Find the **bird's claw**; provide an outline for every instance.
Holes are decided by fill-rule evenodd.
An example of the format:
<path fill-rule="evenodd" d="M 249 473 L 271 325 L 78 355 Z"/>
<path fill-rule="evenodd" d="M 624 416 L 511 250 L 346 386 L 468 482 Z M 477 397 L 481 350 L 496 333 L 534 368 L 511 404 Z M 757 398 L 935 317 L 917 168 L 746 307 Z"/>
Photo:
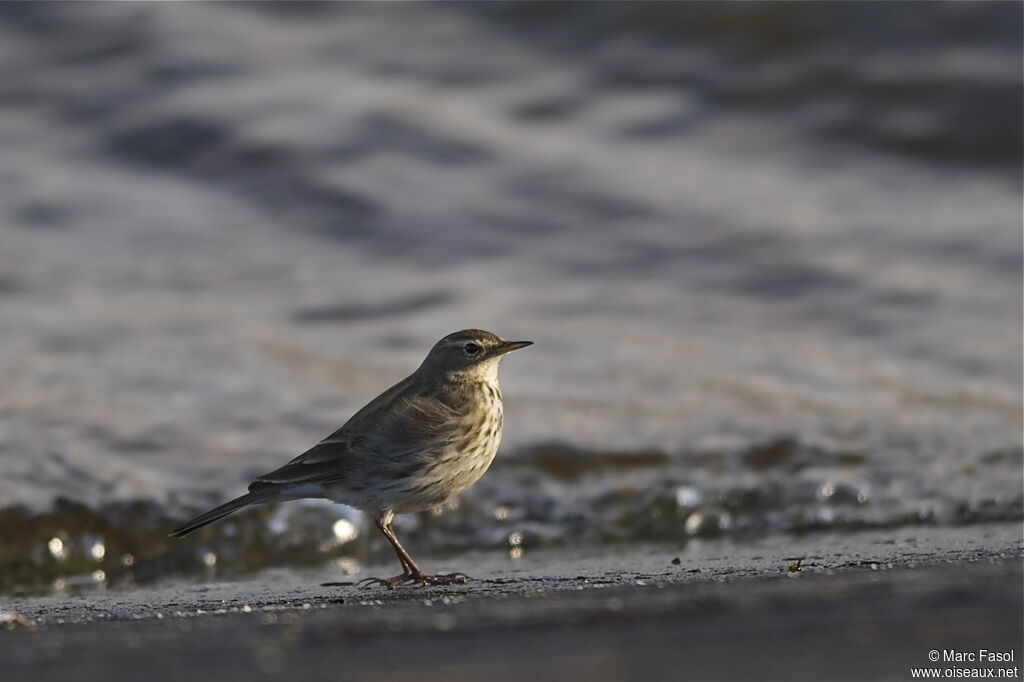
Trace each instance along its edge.
<path fill-rule="evenodd" d="M 456 572 L 456 573 L 432 575 L 421 575 L 417 577 L 417 581 L 423 585 L 443 585 L 464 584 L 474 579 L 466 574 Z"/>
<path fill-rule="evenodd" d="M 427 586 L 463 584 L 474 579 L 462 573 L 431 575 L 419 573 L 405 573 L 391 578 L 383 578 L 369 577 L 361 580 L 356 584 L 361 587 L 384 587 L 391 590 L 398 586 L 406 583 Z"/>
<path fill-rule="evenodd" d="M 408 581 L 412 578 L 411 574 L 406 573 L 390 578 L 385 578 L 367 577 L 357 582 L 357 586 L 362 587 L 384 587 L 390 590 L 403 583 Z"/>

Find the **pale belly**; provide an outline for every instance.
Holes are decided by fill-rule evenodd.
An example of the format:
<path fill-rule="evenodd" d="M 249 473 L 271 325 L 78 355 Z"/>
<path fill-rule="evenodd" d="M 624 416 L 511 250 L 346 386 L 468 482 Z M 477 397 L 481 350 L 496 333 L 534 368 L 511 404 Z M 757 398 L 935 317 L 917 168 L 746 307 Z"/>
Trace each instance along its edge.
<path fill-rule="evenodd" d="M 497 451 L 500 439 L 500 435 L 487 445 L 470 451 L 451 451 L 439 459 L 437 464 L 424 470 L 423 475 L 409 480 L 408 484 L 404 486 L 389 497 L 390 507 L 397 513 L 407 513 L 428 510 L 441 505 L 465 491 L 480 479 L 490 466 Z"/>

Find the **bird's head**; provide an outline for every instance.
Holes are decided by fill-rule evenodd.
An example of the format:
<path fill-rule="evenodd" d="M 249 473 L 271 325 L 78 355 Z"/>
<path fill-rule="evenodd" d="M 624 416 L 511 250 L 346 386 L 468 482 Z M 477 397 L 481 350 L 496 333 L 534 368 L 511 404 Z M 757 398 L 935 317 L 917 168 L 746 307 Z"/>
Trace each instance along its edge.
<path fill-rule="evenodd" d="M 496 380 L 498 365 L 503 356 L 512 351 L 532 345 L 531 341 L 507 341 L 490 332 L 477 329 L 468 329 L 449 334 L 436 343 L 421 366 L 420 371 L 443 374 L 450 378 L 490 381 Z"/>

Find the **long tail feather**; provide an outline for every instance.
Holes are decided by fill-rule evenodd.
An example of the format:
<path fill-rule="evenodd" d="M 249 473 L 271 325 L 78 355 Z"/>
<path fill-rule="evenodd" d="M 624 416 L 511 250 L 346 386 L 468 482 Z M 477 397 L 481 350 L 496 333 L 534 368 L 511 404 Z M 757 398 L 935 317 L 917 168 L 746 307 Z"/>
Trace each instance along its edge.
<path fill-rule="evenodd" d="M 256 493 L 249 493 L 240 497 L 225 503 L 193 519 L 184 525 L 169 533 L 167 537 L 182 537 L 198 529 L 216 521 L 246 506 L 266 501 L 271 495 Z"/>

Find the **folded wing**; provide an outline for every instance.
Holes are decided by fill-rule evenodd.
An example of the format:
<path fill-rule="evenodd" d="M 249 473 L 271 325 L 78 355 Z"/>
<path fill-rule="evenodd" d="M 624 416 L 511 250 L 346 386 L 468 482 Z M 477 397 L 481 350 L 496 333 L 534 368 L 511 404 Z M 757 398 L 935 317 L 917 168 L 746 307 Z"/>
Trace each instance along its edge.
<path fill-rule="evenodd" d="M 360 410 L 344 425 L 315 446 L 290 461 L 282 467 L 259 477 L 249 487 L 250 492 L 262 491 L 275 487 L 308 484 L 327 484 L 359 475 L 359 470 L 378 457 L 391 457 L 407 453 L 410 444 L 402 441 L 422 439 L 422 429 L 429 428 L 432 414 L 423 414 L 425 407 L 419 394 L 412 376 L 383 393 Z"/>

